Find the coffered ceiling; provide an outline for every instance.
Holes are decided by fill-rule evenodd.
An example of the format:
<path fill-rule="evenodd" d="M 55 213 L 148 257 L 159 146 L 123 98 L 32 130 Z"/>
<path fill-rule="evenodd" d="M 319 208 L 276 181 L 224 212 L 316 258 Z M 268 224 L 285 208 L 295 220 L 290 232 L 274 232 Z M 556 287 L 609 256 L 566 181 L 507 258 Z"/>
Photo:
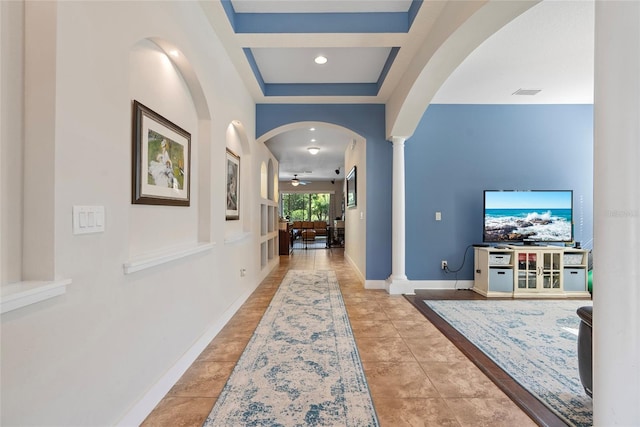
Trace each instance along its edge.
<path fill-rule="evenodd" d="M 416 54 L 426 42 L 448 2 L 437 0 L 222 0 L 218 13 L 210 14 L 210 19 L 256 103 L 386 103 L 402 80 Z M 593 103 L 593 46 L 594 4 L 591 0 L 574 1 L 546 0 L 536 4 L 487 39 L 456 68 L 432 99 L 432 103 L 499 104 L 516 104 Z M 291 179 L 291 171 L 311 171 L 307 180 L 327 180 L 344 177 L 344 169 L 339 176 L 335 174 L 336 165 L 343 163 L 344 151 L 352 138 L 345 133 L 319 126 L 315 131 L 301 130 L 282 133 L 266 143 L 280 161 L 280 179 Z M 455 7 L 481 7 L 479 0 L 465 1 L 457 0 Z M 305 149 L 317 145 L 322 151 L 312 157 Z M 519 89 L 532 90 L 536 95 L 515 95 Z M 328 60 L 319 65 L 313 61 L 319 54 Z"/>

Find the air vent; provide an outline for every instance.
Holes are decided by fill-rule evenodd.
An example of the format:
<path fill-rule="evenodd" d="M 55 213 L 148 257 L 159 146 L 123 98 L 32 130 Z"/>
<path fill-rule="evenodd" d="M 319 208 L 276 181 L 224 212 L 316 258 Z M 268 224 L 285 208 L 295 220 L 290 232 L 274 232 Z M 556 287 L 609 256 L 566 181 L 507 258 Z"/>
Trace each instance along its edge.
<path fill-rule="evenodd" d="M 517 91 L 512 94 L 513 95 L 518 95 L 533 96 L 541 92 L 541 89 L 518 89 Z"/>

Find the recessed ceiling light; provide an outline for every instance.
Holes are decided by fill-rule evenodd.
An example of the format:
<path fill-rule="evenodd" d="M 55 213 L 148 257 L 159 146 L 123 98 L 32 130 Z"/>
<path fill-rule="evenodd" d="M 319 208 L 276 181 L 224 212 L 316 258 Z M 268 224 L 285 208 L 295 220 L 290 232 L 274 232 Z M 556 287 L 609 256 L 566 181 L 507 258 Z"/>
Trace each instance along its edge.
<path fill-rule="evenodd" d="M 311 139 L 311 142 L 316 142 L 316 139 Z"/>
<path fill-rule="evenodd" d="M 321 65 L 327 63 L 328 60 L 327 59 L 325 56 L 319 55 L 314 59 L 315 63 Z"/>
<path fill-rule="evenodd" d="M 309 147 L 308 150 L 310 154 L 315 155 L 321 150 L 317 147 Z"/>

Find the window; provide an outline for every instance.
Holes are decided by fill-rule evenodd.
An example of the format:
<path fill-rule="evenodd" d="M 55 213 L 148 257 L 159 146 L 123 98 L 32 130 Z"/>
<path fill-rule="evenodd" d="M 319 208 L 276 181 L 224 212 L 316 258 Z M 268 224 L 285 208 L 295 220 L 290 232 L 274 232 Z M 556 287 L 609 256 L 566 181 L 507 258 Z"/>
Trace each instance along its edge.
<path fill-rule="evenodd" d="M 287 218 L 291 221 L 326 221 L 329 219 L 330 193 L 281 193 L 280 202 L 281 216 Z"/>

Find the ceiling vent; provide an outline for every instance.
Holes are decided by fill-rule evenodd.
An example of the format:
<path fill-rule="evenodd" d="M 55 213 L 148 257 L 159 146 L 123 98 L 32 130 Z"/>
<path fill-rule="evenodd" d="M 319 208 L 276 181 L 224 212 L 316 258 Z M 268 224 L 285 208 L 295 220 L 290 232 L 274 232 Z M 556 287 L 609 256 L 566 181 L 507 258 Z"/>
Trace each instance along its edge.
<path fill-rule="evenodd" d="M 541 93 L 541 89 L 518 89 L 517 91 L 512 94 L 513 95 L 519 95 L 532 96 L 537 95 L 540 91 Z"/>

